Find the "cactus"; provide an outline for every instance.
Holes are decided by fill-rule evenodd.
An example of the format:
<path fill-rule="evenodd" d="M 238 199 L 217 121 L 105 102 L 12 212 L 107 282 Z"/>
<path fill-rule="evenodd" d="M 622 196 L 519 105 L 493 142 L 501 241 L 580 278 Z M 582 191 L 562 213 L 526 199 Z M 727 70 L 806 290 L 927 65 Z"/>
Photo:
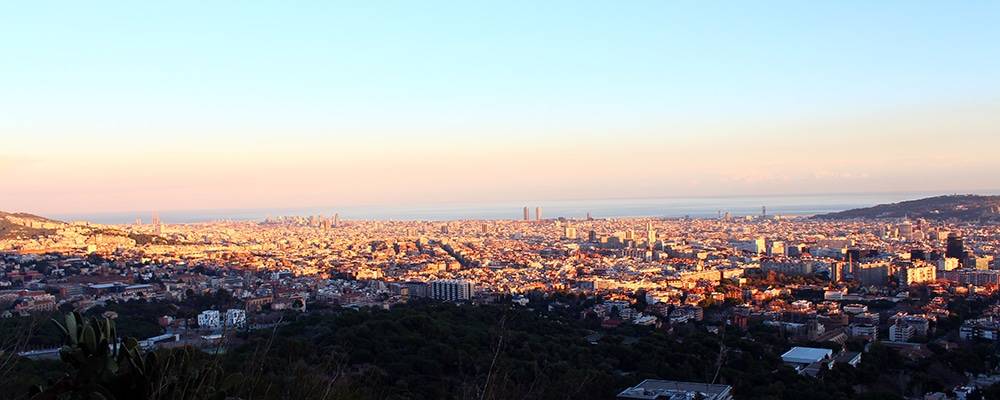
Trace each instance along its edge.
<path fill-rule="evenodd" d="M 43 400 L 50 399 L 187 399 L 191 400 L 214 399 L 222 400 L 235 393 L 244 380 L 241 374 L 226 375 L 217 363 L 206 362 L 207 356 L 192 347 L 178 350 L 144 353 L 136 339 L 129 336 L 119 341 L 113 321 L 106 318 L 85 320 L 80 313 L 67 313 L 63 323 L 53 320 L 63 333 L 64 344 L 60 351 L 60 359 L 71 367 L 72 372 L 48 389 L 35 389 L 33 399 Z"/>

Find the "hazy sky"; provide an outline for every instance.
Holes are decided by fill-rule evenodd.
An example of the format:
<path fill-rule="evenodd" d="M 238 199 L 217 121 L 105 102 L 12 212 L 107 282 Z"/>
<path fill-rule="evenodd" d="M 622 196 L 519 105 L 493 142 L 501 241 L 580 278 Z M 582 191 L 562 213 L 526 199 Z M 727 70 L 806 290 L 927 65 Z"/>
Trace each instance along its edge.
<path fill-rule="evenodd" d="M 989 1 L 680 2 L 658 1 L 246 2 L 5 2 L 0 5 L 0 210 L 65 213 L 141 210 L 324 206 L 378 203 L 667 196 L 906 191 L 976 192 L 1000 189 L 1000 5 Z"/>

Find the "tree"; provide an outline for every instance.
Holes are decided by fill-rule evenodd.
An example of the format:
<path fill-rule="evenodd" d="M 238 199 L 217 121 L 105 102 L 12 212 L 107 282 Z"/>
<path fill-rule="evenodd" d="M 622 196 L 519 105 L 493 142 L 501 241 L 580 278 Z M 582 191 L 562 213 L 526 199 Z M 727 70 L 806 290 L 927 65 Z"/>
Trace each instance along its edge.
<path fill-rule="evenodd" d="M 216 363 L 205 362 L 206 355 L 190 348 L 175 351 L 144 353 L 137 340 L 131 337 L 119 341 L 114 322 L 106 318 L 101 319 L 93 318 L 86 320 L 78 313 L 65 314 L 64 324 L 52 320 L 64 334 L 65 344 L 60 350 L 60 359 L 71 368 L 66 375 L 49 388 L 36 387 L 32 400 L 77 399 L 178 399 L 199 400 L 204 399 L 221 400 L 239 387 L 243 380 L 240 374 L 224 375 L 222 368 Z"/>
<path fill-rule="evenodd" d="M 644 289 L 640 289 L 636 291 L 635 296 L 635 301 L 634 308 L 640 312 L 644 312 L 648 305 L 646 297 L 647 291 Z"/>

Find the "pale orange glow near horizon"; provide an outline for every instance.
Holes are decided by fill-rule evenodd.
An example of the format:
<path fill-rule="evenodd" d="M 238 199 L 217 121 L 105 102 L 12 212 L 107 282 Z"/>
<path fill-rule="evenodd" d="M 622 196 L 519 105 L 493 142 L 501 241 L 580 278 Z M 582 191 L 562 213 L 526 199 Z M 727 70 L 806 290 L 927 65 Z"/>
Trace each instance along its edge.
<path fill-rule="evenodd" d="M 1000 188 L 1000 164 L 995 155 L 1000 139 L 995 129 L 1000 109 L 994 103 L 960 108 L 909 109 L 875 114 L 818 118 L 814 120 L 726 121 L 710 124 L 687 124 L 651 121 L 640 129 L 595 131 L 577 130 L 477 134 L 465 129 L 411 134 L 369 132 L 358 135 L 255 132 L 242 138 L 231 132 L 176 135 L 152 130 L 142 136 L 125 129 L 112 133 L 69 134 L 24 130 L 0 152 L 0 175 L 5 189 L 0 197 L 3 210 L 43 213 L 86 213 L 143 210 L 225 209 L 543 199 L 583 199 L 629 197 L 916 191 L 972 192 Z"/>

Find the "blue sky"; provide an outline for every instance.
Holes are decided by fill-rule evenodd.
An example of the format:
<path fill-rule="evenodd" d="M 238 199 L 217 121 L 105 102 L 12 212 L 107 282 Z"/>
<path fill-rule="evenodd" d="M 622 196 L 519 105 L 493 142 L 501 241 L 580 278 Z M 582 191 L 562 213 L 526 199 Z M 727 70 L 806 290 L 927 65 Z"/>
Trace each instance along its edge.
<path fill-rule="evenodd" d="M 253 2 L 143 2 L 139 4 L 18 2 L 2 6 L 5 62 L 0 67 L 8 94 L 16 95 L 15 109 L 32 116 L 52 112 L 103 116 L 106 106 L 137 112 L 136 118 L 162 115 L 161 107 L 169 107 L 197 118 L 232 120 L 243 110 L 287 110 L 309 120 L 323 121 L 330 109 L 348 110 L 358 118 L 378 117 L 389 111 L 431 119 L 450 111 L 482 118 L 519 116 L 600 119 L 592 111 L 611 119 L 665 114 L 718 116 L 719 111 L 753 116 L 797 112 L 814 113 L 972 97 L 995 97 L 1000 83 L 997 18 L 1000 5 L 994 2 L 933 3 L 929 2 L 731 2 L 571 2 L 381 2 L 369 4 L 327 2 L 275 3 Z"/>
<path fill-rule="evenodd" d="M 541 144 L 560 159 L 535 165 L 539 170 L 602 159 L 598 153 L 612 142 L 652 143 L 663 147 L 680 142 L 698 149 L 727 147 L 731 142 L 781 141 L 811 133 L 814 143 L 842 143 L 885 134 L 887 139 L 912 136 L 906 124 L 953 126 L 952 122 L 992 113 L 1000 100 L 1000 2 L 872 2 L 593 2 L 571 1 L 521 2 L 11 2 L 0 5 L 0 128 L 8 149 L 0 149 L 0 177 L 15 175 L 33 184 L 16 188 L 44 197 L 63 191 L 36 182 L 64 183 L 33 164 L 80 161 L 51 155 L 87 152 L 106 159 L 127 155 L 161 162 L 138 165 L 151 171 L 145 179 L 171 178 L 162 170 L 190 159 L 203 170 L 230 171 L 198 156 L 253 158 L 273 149 L 281 161 L 305 150 L 326 154 L 351 151 L 360 163 L 378 163 L 383 141 L 395 142 L 394 157 L 405 157 L 405 149 L 446 148 L 475 155 L 481 148 Z M 848 175 L 869 177 L 871 187 L 913 178 L 890 190 L 953 189 L 952 170 L 931 183 L 874 165 Z M 996 120 L 986 118 L 967 130 L 948 132 L 955 139 L 991 144 L 996 141 Z M 684 194 L 726 194 L 722 171 L 705 178 L 717 186 L 703 184 L 677 189 Z M 531 198 L 563 193 L 596 197 L 581 177 L 556 190 L 530 192 Z M 99 167 L 92 172 L 126 191 L 139 183 Z M 280 163 L 272 167 L 297 175 L 335 165 Z M 810 183 L 791 177 L 801 192 L 829 192 L 834 182 Z M 737 193 L 789 192 L 790 187 L 733 187 Z M 488 168 L 478 172 L 501 182 L 513 181 L 502 169 Z M 825 129 L 860 120 L 871 122 L 851 132 Z M 513 186 L 485 200 L 505 200 L 522 195 Z M 376 201 L 396 193 L 375 191 L 349 201 Z M 634 158 L 624 147 L 609 156 L 609 163 Z M 941 157 L 930 146 L 898 151 Z M 204 181 L 187 189 L 209 194 L 213 184 Z M 525 158 L 525 154 L 497 152 L 496 160 Z M 282 206 L 278 197 L 246 206 Z M 400 166 L 432 168 L 419 162 L 426 153 Z M 226 195 L 203 199 L 220 208 Z M 147 202 L 154 194 L 131 194 L 136 201 Z M 310 201 L 340 201 L 339 193 Z M 667 162 L 644 167 L 670 169 L 676 166 Z M 653 177 L 667 184 L 678 178 L 666 175 Z M 757 165 L 764 180 L 772 171 Z M 538 181 L 528 187 L 541 188 L 551 183 Z M 1000 187 L 1000 181 L 989 181 L 983 187 Z M 999 167 L 980 163 L 968 168 Z"/>

